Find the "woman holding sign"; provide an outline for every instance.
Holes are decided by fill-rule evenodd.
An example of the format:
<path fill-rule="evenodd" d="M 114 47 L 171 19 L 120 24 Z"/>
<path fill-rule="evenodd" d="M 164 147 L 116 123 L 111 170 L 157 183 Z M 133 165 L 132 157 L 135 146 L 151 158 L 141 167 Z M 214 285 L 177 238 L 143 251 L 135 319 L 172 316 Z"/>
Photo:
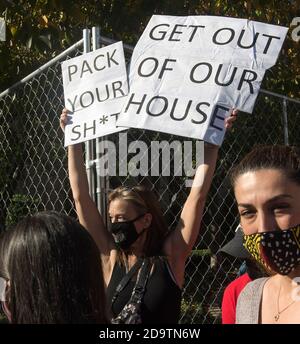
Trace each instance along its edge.
<path fill-rule="evenodd" d="M 244 234 L 244 245 L 256 261 L 264 267 L 273 277 L 260 278 L 248 284 L 243 290 L 238 298 L 236 314 L 236 323 L 270 323 L 274 324 L 287 323 L 300 323 L 300 297 L 299 290 L 300 262 L 300 150 L 292 147 L 276 145 L 272 146 L 258 146 L 244 158 L 232 172 L 232 181 L 240 215 L 240 221 Z"/>
<path fill-rule="evenodd" d="M 180 315 L 181 291 L 184 281 L 185 263 L 198 236 L 206 198 L 213 176 L 217 159 L 218 147 L 209 144 L 205 146 L 204 163 L 198 167 L 190 193 L 183 207 L 177 228 L 169 233 L 159 205 L 153 193 L 141 186 L 129 188 L 123 186 L 116 189 L 109 195 L 109 214 L 111 221 L 110 231 L 105 227 L 102 217 L 90 196 L 83 158 L 81 144 L 68 146 L 68 163 L 70 183 L 80 223 L 89 231 L 96 243 L 100 252 L 107 290 L 108 300 L 111 306 L 112 318 L 116 318 L 128 303 L 130 299 L 140 272 L 141 258 L 146 257 L 152 257 L 150 275 L 147 282 L 142 300 L 141 323 L 177 323 Z M 64 108 L 60 120 L 63 131 L 67 120 L 67 110 Z M 229 128 L 236 117 L 236 111 L 226 120 L 225 127 Z M 126 279 L 131 274 L 131 278 Z"/>

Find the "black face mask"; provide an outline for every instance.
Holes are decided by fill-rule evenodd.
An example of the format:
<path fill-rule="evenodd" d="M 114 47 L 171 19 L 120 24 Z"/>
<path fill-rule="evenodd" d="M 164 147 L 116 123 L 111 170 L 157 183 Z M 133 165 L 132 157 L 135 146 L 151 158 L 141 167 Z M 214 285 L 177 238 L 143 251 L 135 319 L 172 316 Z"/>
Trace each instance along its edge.
<path fill-rule="evenodd" d="M 134 222 L 139 219 L 143 217 L 145 214 L 141 214 L 143 215 L 140 215 L 136 218 L 130 221 L 122 222 L 117 222 L 111 223 L 110 227 L 114 238 L 115 245 L 119 248 L 123 250 L 128 250 L 132 244 L 136 241 L 141 234 L 143 234 L 146 228 L 140 233 L 138 234 L 135 227 Z"/>

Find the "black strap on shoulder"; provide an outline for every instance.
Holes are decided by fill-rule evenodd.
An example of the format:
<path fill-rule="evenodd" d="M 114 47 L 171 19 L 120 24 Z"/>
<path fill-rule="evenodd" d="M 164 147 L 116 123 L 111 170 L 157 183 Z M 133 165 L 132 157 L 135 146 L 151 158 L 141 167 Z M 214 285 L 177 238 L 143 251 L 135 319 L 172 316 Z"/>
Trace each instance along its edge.
<path fill-rule="evenodd" d="M 130 301 L 139 302 L 142 300 L 147 282 L 149 277 L 152 264 L 149 258 L 144 258 L 143 263 L 138 275 L 136 284 L 132 293 L 132 295 Z"/>
<path fill-rule="evenodd" d="M 132 277 L 140 267 L 142 265 L 143 261 L 140 257 L 137 261 L 131 268 L 128 272 L 122 279 L 118 285 L 114 294 L 112 300 L 111 304 L 113 304 L 122 290 L 124 289 L 127 284 L 128 284 Z"/>

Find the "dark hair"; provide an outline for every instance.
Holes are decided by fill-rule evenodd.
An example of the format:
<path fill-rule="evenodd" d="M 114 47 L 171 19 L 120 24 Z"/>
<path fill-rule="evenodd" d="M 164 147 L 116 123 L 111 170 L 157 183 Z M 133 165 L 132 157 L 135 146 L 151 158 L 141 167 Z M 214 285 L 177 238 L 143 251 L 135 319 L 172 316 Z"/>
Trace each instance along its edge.
<path fill-rule="evenodd" d="M 49 211 L 26 217 L 12 229 L 1 234 L 0 239 L 0 275 L 10 281 L 8 306 L 11 313 L 11 323 L 38 323 L 42 324 L 49 323 L 107 323 L 105 300 L 104 284 L 99 251 L 91 236 L 79 223 L 70 217 L 53 211 Z"/>
<path fill-rule="evenodd" d="M 166 224 L 158 201 L 156 197 L 152 191 L 144 186 L 140 185 L 138 186 L 130 187 L 130 188 L 122 186 L 112 191 L 109 196 L 109 203 L 116 199 L 121 199 L 130 202 L 134 207 L 139 215 L 149 212 L 152 216 L 152 221 L 148 231 L 146 231 L 146 239 L 144 248 L 143 252 L 145 256 L 149 256 L 160 255 L 162 252 L 162 246 L 165 238 L 168 232 L 168 228 Z"/>
<path fill-rule="evenodd" d="M 237 166 L 232 169 L 231 174 L 231 182 L 234 188 L 236 180 L 239 176 L 245 173 L 250 172 L 256 171 L 264 169 L 274 169 L 281 170 L 285 174 L 287 178 L 296 183 L 300 184 L 300 150 L 296 147 L 277 145 L 257 145 L 251 152 L 247 154 Z"/>
<path fill-rule="evenodd" d="M 246 271 L 251 279 L 252 280 L 263 277 L 266 277 L 271 276 L 268 273 L 261 264 L 258 263 L 253 257 L 245 259 L 246 265 L 247 270 Z"/>

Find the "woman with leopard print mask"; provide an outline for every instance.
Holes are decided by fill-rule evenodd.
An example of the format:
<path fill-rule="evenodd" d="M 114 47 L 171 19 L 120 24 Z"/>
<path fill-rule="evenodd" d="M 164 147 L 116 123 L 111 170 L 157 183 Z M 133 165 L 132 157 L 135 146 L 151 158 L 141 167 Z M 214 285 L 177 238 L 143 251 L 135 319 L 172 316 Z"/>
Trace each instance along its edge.
<path fill-rule="evenodd" d="M 284 323 L 300 323 L 300 293 L 297 284 L 300 280 L 300 153 L 298 149 L 286 146 L 272 145 L 274 146 L 258 146 L 244 158 L 232 172 L 231 177 L 240 216 L 240 221 L 244 234 L 244 245 L 257 262 L 270 272 L 271 277 L 258 279 L 248 284 L 239 296 L 236 309 L 237 323 L 271 323 L 275 324 Z"/>

